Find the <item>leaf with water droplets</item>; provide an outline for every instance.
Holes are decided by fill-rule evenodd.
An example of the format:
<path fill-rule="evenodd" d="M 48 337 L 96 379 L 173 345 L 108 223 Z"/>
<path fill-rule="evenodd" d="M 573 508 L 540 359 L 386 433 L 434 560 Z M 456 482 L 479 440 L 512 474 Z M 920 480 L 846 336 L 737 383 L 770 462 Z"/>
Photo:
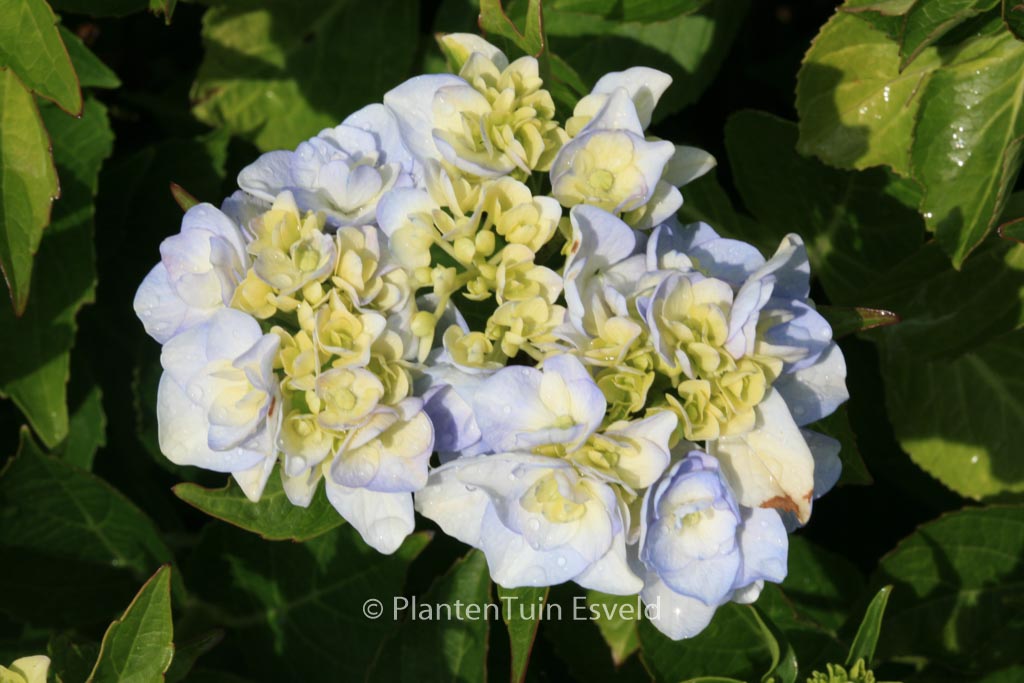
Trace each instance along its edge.
<path fill-rule="evenodd" d="M 801 153 L 816 156 L 835 167 L 861 169 L 882 165 L 889 166 L 898 173 L 908 175 L 910 167 L 909 141 L 913 131 L 922 88 L 940 63 L 939 51 L 933 47 L 925 48 L 907 69 L 899 71 L 899 44 L 859 15 L 838 11 L 820 30 L 805 58 L 798 75 L 796 104 L 800 120 L 800 138 L 798 148 Z"/>
<path fill-rule="evenodd" d="M 1016 40 L 996 19 L 982 33 L 963 44 L 953 60 L 933 75 L 921 97 L 921 107 L 911 155 L 912 174 L 926 188 L 921 206 L 927 225 L 957 268 L 996 225 L 1021 164 L 1021 144 L 1024 137 L 1024 44 Z"/>

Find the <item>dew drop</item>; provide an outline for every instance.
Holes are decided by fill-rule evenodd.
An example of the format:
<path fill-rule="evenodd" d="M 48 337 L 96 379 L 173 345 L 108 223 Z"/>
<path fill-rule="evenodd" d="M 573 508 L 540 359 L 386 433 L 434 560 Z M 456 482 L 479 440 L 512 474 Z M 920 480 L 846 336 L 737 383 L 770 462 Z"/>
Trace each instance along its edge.
<path fill-rule="evenodd" d="M 565 566 L 567 562 L 565 557 L 561 556 L 559 556 L 556 561 L 557 565 L 560 567 L 565 567 Z"/>
<path fill-rule="evenodd" d="M 533 531 L 538 531 L 540 528 L 540 521 L 534 518 L 529 520 L 528 524 L 529 528 Z"/>

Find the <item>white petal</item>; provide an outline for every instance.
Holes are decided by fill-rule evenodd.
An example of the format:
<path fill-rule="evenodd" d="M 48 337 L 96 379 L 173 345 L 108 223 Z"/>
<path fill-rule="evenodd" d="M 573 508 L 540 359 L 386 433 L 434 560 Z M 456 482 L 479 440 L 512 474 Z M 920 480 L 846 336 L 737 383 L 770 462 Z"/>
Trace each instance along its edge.
<path fill-rule="evenodd" d="M 599 79 L 593 88 L 592 93 L 604 93 L 609 94 L 620 88 L 625 89 L 633 102 L 642 127 L 646 129 L 650 123 L 653 111 L 662 95 L 672 83 L 672 77 L 666 73 L 647 67 L 633 67 L 621 72 L 613 72 L 606 74 Z"/>
<path fill-rule="evenodd" d="M 795 512 L 799 520 L 805 524 L 810 515 L 810 506 L 814 491 L 814 460 L 802 434 L 794 422 L 786 404 L 778 392 L 770 389 L 764 399 L 755 409 L 756 422 L 753 430 L 743 435 L 723 437 L 708 443 L 708 452 L 718 459 L 740 504 L 749 507 L 768 507 Z"/>
<path fill-rule="evenodd" d="M 811 451 L 814 461 L 814 480 L 815 484 L 814 499 L 819 498 L 832 489 L 839 480 L 842 470 L 842 462 L 839 456 L 841 445 L 839 441 L 829 436 L 805 429 L 801 431 Z"/>
<path fill-rule="evenodd" d="M 742 511 L 744 519 L 739 539 L 743 563 L 737 585 L 746 586 L 758 580 L 765 580 L 781 584 L 787 575 L 788 536 L 780 515 L 776 510 L 760 508 L 746 508 Z"/>
<path fill-rule="evenodd" d="M 786 401 L 797 424 L 802 426 L 812 423 L 833 413 L 849 396 L 845 381 L 847 372 L 844 356 L 837 344 L 833 342 L 814 365 L 783 375 L 775 382 L 774 386 Z"/>
<path fill-rule="evenodd" d="M 698 600 L 675 593 L 652 573 L 647 579 L 641 594 L 642 600 L 646 604 L 645 613 L 647 617 L 656 628 L 670 638 L 676 640 L 696 636 L 708 626 L 717 608 L 709 606 Z"/>
<path fill-rule="evenodd" d="M 348 488 L 333 482 L 329 477 L 325 479 L 327 496 L 332 505 L 360 534 L 367 544 L 384 554 L 392 554 L 414 529 L 414 519 L 412 495 L 408 493 L 380 493 L 361 488 Z"/>
<path fill-rule="evenodd" d="M 677 187 L 683 186 L 707 173 L 717 165 L 717 161 L 711 154 L 699 148 L 676 145 L 675 153 L 666 165 L 663 175 L 663 179 Z"/>
<path fill-rule="evenodd" d="M 585 588 L 615 595 L 633 595 L 639 592 L 643 587 L 643 581 L 630 569 L 627 559 L 627 551 L 624 534 L 621 532 L 614 537 L 611 548 L 602 558 L 574 578 L 575 582 Z"/>
<path fill-rule="evenodd" d="M 452 75 L 438 74 L 436 75 L 423 75 L 412 78 L 385 94 L 383 102 L 396 116 L 403 140 L 407 148 L 419 159 L 438 159 L 439 155 L 433 141 L 433 106 L 434 96 L 441 87 L 450 86 L 467 85 L 464 80 Z"/>
<path fill-rule="evenodd" d="M 269 457 L 249 469 L 232 472 L 233 477 L 245 494 L 248 499 L 254 503 L 259 501 L 271 473 L 277 461 L 276 457 Z"/>
<path fill-rule="evenodd" d="M 243 190 L 259 198 L 272 203 L 279 192 L 295 185 L 291 170 L 294 152 L 288 151 L 271 151 L 260 156 L 256 161 L 242 169 L 237 178 L 238 186 Z"/>

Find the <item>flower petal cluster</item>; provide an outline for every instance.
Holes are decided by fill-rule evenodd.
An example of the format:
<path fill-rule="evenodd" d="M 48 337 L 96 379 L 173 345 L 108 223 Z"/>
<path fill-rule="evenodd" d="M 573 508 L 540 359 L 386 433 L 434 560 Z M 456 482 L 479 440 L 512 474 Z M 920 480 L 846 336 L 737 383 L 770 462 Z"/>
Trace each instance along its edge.
<path fill-rule="evenodd" d="M 450 34 L 439 40 L 454 73 L 417 76 L 291 151 L 267 152 L 239 174 L 237 191 L 218 208 L 204 203 L 187 210 L 179 232 L 162 242 L 159 261 L 139 287 L 134 307 L 147 332 L 163 346 L 157 410 L 161 449 L 172 462 L 230 474 L 250 499 L 259 502 L 269 477 L 277 475 L 291 504 L 307 507 L 319 492 L 378 551 L 392 553 L 415 527 L 414 510 L 486 556 L 492 578 L 504 587 L 543 586 L 572 581 L 586 588 L 658 603 L 654 625 L 672 638 L 693 637 L 726 601 L 753 602 L 765 583 L 786 577 L 787 533 L 809 521 L 813 501 L 838 481 L 839 442 L 807 428 L 846 401 L 845 362 L 830 327 L 809 298 L 810 263 L 799 235 L 787 235 L 768 259 L 750 244 L 720 236 L 710 225 L 676 221 L 686 185 L 716 165 L 711 154 L 649 135 L 657 101 L 671 84 L 669 75 L 643 66 L 608 74 L 568 109 L 546 89 L 536 58 L 512 59 L 476 35 Z"/>

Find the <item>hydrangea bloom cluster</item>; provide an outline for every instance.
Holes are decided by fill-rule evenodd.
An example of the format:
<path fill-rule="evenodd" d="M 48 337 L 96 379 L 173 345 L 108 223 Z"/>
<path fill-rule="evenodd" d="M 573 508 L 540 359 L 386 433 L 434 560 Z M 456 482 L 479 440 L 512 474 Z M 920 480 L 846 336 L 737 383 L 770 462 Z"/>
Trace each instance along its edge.
<path fill-rule="evenodd" d="M 201 203 L 185 213 L 180 233 L 163 241 L 160 261 L 140 286 L 134 306 L 146 329 L 163 347 L 158 403 L 160 447 L 171 461 L 231 474 L 251 500 L 258 501 L 269 477 L 278 476 L 291 503 L 307 507 L 322 482 L 331 505 L 377 550 L 392 553 L 414 528 L 414 510 L 437 523 L 443 531 L 484 552 L 494 581 L 508 588 L 569 582 L 613 594 L 642 594 L 659 629 L 676 639 L 700 633 L 722 603 L 755 601 L 765 581 L 780 582 L 786 575 L 787 530 L 808 522 L 813 501 L 839 478 L 838 442 L 803 427 L 831 413 L 846 399 L 844 358 L 810 300 L 808 256 L 798 235 L 788 235 L 769 259 L 749 244 L 721 237 L 707 224 L 681 225 L 676 218 L 685 185 L 715 166 L 710 154 L 649 136 L 645 129 L 671 77 L 643 67 L 605 75 L 562 123 L 532 56 L 513 61 L 476 35 L 450 34 L 441 40 L 457 74 L 416 76 L 293 151 L 269 152 L 241 172 L 238 191 L 219 207 Z"/>

